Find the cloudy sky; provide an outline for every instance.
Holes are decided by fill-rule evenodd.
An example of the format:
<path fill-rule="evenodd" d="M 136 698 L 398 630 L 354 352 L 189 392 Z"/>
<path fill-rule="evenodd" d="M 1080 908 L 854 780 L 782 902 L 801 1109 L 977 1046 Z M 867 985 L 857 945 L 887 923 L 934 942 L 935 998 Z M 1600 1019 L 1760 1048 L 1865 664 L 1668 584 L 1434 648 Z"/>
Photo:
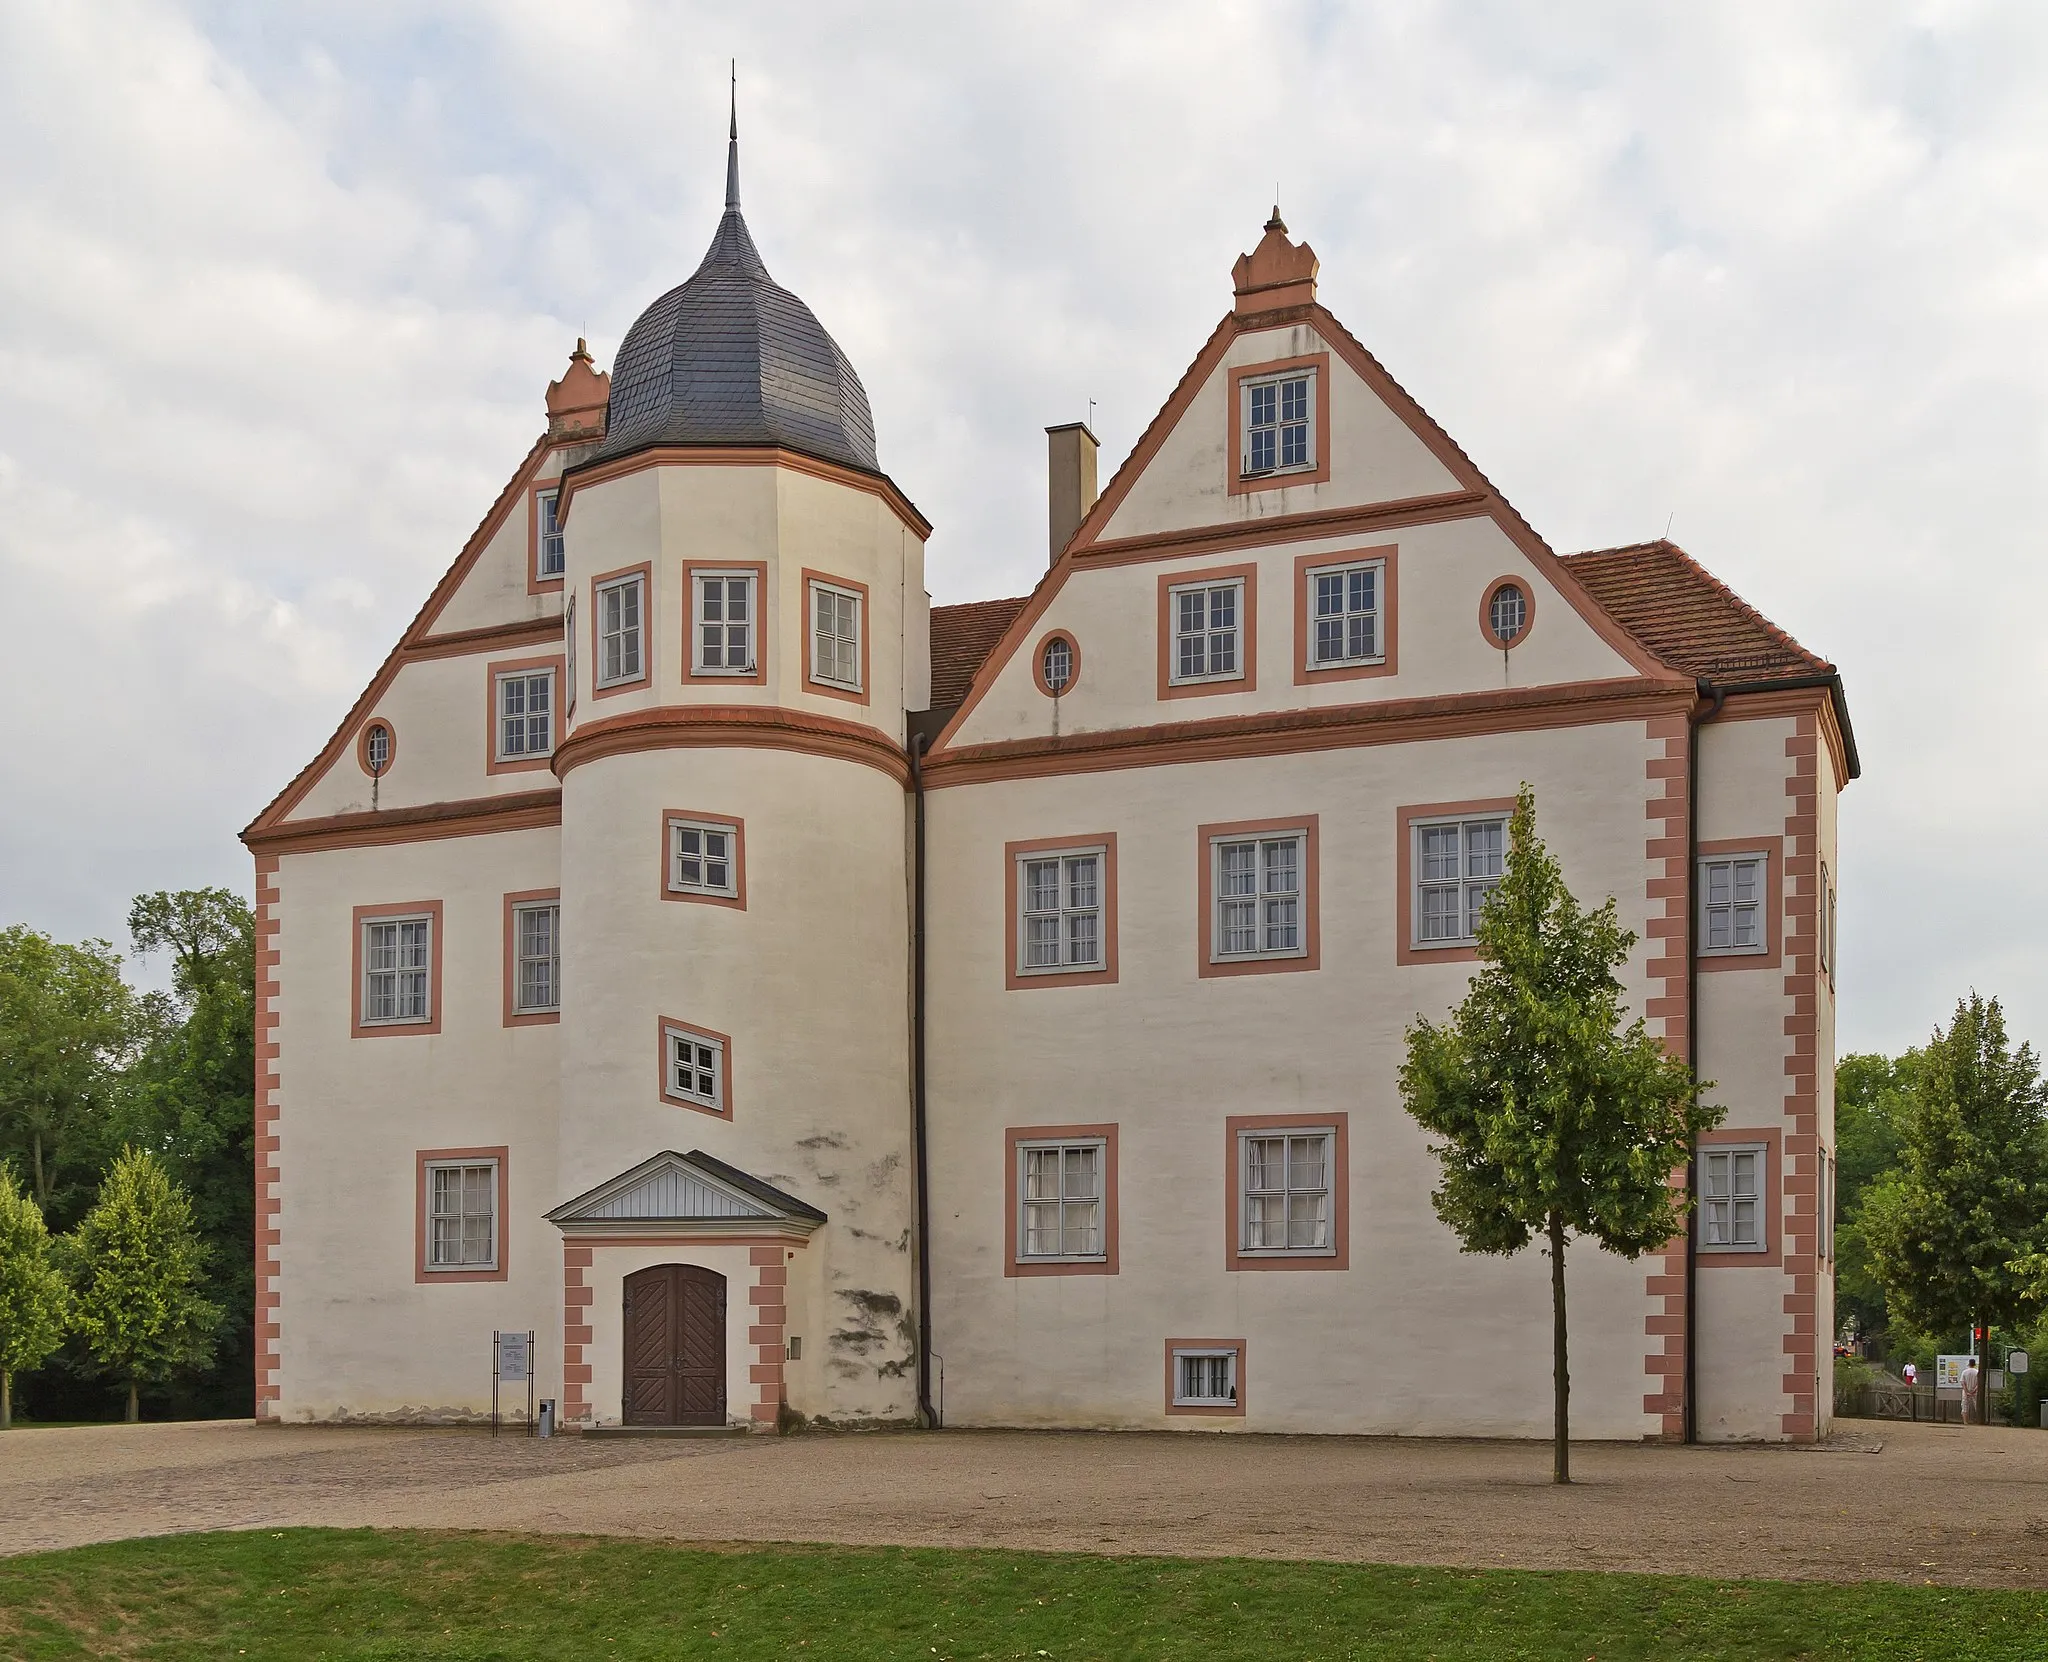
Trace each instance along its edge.
<path fill-rule="evenodd" d="M 1846 798 L 1841 859 L 1844 1049 L 1915 1043 L 1968 986 L 2004 995 L 2019 1031 L 2048 1041 L 2048 959 L 2032 939 L 2048 901 L 2041 487 L 2048 373 L 2048 7 L 1973 3 L 1470 3 L 747 6 L 596 0 L 246 5 L 0 0 L 0 679 L 15 717 L 0 748 L 0 921 L 119 940 L 130 894 L 250 878 L 235 833 L 324 739 L 523 454 L 579 331 L 604 363 L 642 305 L 692 270 L 714 226 L 722 180 L 726 58 L 740 59 L 745 200 L 769 269 L 809 301 L 865 377 L 888 469 L 937 526 L 929 568 L 939 602 L 1023 591 L 1043 561 L 1043 426 L 1094 412 L 1108 462 L 1122 456 L 1229 303 L 1228 270 L 1273 203 L 1322 257 L 1322 295 L 1560 550 L 1671 535 L 1845 673 L 1867 773 Z"/>

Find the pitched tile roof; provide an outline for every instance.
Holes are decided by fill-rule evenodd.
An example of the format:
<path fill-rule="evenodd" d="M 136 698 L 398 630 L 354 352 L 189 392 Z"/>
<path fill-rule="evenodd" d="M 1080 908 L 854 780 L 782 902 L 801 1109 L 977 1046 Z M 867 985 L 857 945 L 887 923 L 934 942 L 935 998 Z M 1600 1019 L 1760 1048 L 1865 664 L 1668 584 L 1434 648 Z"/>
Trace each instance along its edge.
<path fill-rule="evenodd" d="M 1833 666 L 1810 652 L 1721 583 L 1676 545 L 1660 541 L 1561 556 L 1564 566 L 1600 606 L 1660 661 L 1685 674 L 1719 680 L 1760 680 L 1833 673 Z"/>
<path fill-rule="evenodd" d="M 971 681 L 1030 597 L 1018 596 L 933 608 L 931 620 L 931 705 L 934 710 L 949 710 L 963 703 Z"/>

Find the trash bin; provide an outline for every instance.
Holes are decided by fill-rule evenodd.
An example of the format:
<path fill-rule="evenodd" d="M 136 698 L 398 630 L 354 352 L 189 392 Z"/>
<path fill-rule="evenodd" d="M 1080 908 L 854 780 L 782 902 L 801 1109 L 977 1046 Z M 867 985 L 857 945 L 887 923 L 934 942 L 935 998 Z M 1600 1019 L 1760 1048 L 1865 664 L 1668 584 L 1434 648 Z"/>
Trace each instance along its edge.
<path fill-rule="evenodd" d="M 555 1415 L 555 1399 L 542 1399 L 539 1406 L 537 1426 L 537 1435 L 542 1438 L 548 1438 L 554 1434 Z"/>
<path fill-rule="evenodd" d="M 2040 1427 L 2048 1431 L 2048 1399 L 2044 1399 L 2039 1404 Z"/>

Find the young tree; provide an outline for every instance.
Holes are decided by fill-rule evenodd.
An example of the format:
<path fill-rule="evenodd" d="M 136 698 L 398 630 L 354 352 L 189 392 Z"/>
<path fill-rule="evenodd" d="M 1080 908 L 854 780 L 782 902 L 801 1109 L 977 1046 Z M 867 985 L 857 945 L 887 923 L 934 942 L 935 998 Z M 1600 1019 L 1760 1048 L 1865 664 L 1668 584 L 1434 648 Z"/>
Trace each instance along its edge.
<path fill-rule="evenodd" d="M 1911 1049 L 1895 1059 L 1875 1054 L 1850 1054 L 1837 1063 L 1835 1096 L 1836 1198 L 1835 1302 L 1837 1323 L 1865 1337 L 1888 1333 L 1894 1324 L 1883 1286 L 1875 1271 L 1861 1213 L 1864 1197 L 1899 1161 L 1903 1122 L 1920 1066 L 1921 1052 Z"/>
<path fill-rule="evenodd" d="M 1536 832 L 1533 792 L 1524 784 L 1512 819 L 1503 881 L 1486 902 L 1477 930 L 1481 961 L 1466 998 L 1443 1027 L 1420 1018 L 1409 1031 L 1400 1081 L 1407 1111 L 1440 1141 L 1430 1145 L 1444 1172 L 1432 1204 L 1467 1252 L 1513 1255 L 1542 1233 L 1551 1264 L 1554 1367 L 1554 1481 L 1569 1484 L 1569 1386 L 1565 1258 L 1568 1237 L 1588 1238 L 1632 1261 L 1684 1229 L 1689 1197 L 1671 1178 L 1690 1158 L 1697 1135 L 1719 1121 L 1721 1111 L 1703 1106 L 1686 1062 L 1669 1054 L 1639 1018 L 1627 1023 L 1619 969 L 1637 939 L 1618 925 L 1613 898 L 1592 914 L 1580 908 Z"/>
<path fill-rule="evenodd" d="M 0 1156 L 20 1159 L 45 1221 L 69 1204 L 71 1191 L 81 1186 L 102 1147 L 105 1113 L 135 1035 L 135 1002 L 120 973 L 120 958 L 106 942 L 64 945 L 21 925 L 0 930 Z"/>
<path fill-rule="evenodd" d="M 50 1239 L 40 1209 L 19 1189 L 11 1166 L 0 1161 L 0 1429 L 11 1427 L 13 1376 L 39 1367 L 63 1342 L 70 1296 L 62 1273 L 53 1261 Z"/>
<path fill-rule="evenodd" d="M 1923 1052 L 1900 1122 L 1900 1163 L 1869 1190 L 1861 1210 L 1862 1230 L 1892 1311 L 1937 1334 L 1976 1326 L 2019 1326 L 2040 1310 L 2047 1292 L 2025 1268 L 2030 1256 L 2048 1250 L 2048 1103 L 2032 1046 L 2010 1047 L 2000 1003 L 1974 994 L 1959 1002 L 1948 1031 L 1937 1030 Z"/>
<path fill-rule="evenodd" d="M 114 1119 L 124 1141 L 157 1152 L 172 1178 L 191 1194 L 195 1225 L 206 1248 L 212 1297 L 225 1308 L 219 1350 L 211 1370 L 182 1384 L 177 1407 L 182 1414 L 253 1414 L 254 1224 L 254 918 L 247 904 L 228 890 L 210 889 L 140 896 L 130 912 L 131 935 L 137 956 L 170 953 L 174 996 L 145 1000 L 149 1033 L 128 1073 Z"/>
<path fill-rule="evenodd" d="M 97 1366 L 127 1385 L 126 1420 L 138 1419 L 138 1386 L 164 1380 L 181 1370 L 206 1365 L 222 1311 L 203 1296 L 204 1253 L 193 1226 L 191 1201 L 151 1154 L 127 1148 L 106 1174 L 93 1208 L 81 1222 L 69 1243 L 76 1259 L 78 1306 L 76 1324 Z"/>

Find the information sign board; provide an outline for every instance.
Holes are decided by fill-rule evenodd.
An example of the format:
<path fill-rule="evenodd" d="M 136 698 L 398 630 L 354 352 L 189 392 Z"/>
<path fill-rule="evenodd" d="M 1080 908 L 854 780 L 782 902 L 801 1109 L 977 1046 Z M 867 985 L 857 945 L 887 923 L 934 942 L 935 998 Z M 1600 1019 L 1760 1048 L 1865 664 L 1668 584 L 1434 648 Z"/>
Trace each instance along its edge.
<path fill-rule="evenodd" d="M 2026 1350 L 2017 1348 L 2009 1351 L 2007 1359 L 2007 1371 L 2016 1375 L 2024 1375 L 2030 1371 L 2030 1357 Z"/>
<path fill-rule="evenodd" d="M 509 1383 L 521 1383 L 527 1380 L 529 1367 L 528 1334 L 524 1332 L 501 1332 L 497 1335 L 498 1351 L 498 1376 L 501 1381 Z"/>
<path fill-rule="evenodd" d="M 1971 1359 L 1967 1354 L 1937 1355 L 1935 1381 L 1937 1390 L 1960 1390 L 1963 1385 L 1963 1371 Z"/>

